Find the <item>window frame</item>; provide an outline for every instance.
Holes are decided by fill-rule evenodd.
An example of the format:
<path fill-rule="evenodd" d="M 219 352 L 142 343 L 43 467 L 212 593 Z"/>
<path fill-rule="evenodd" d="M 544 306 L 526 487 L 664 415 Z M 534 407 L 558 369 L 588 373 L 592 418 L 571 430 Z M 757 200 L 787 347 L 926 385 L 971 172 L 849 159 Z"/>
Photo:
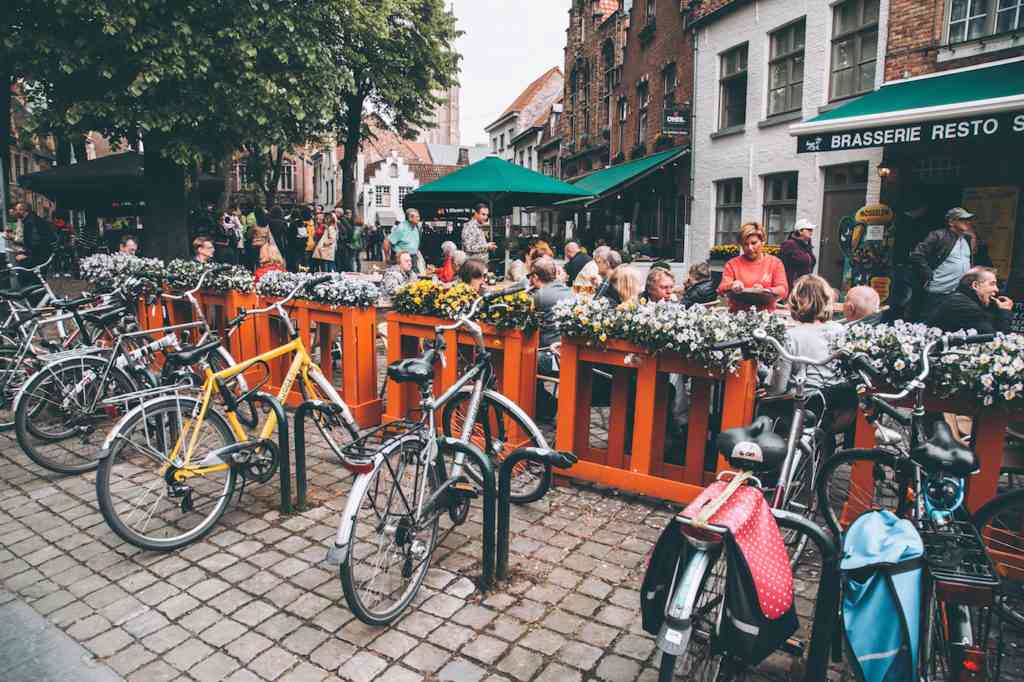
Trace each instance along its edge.
<path fill-rule="evenodd" d="M 781 244 L 792 230 L 795 223 L 799 197 L 799 171 L 787 171 L 762 175 L 763 189 L 762 222 L 767 238 L 767 243 L 771 245 Z M 785 219 L 780 230 L 772 231 L 770 225 L 769 214 L 772 209 L 787 209 L 792 208 L 792 221 L 787 227 Z M 783 180 L 782 188 L 784 195 L 791 185 L 794 191 L 792 196 L 785 196 L 780 199 L 770 198 L 772 183 L 776 180 Z M 792 184 L 784 181 L 792 179 Z"/>
<path fill-rule="evenodd" d="M 625 154 L 626 132 L 628 126 L 629 108 L 629 98 L 624 96 L 619 98 L 617 107 L 618 123 L 618 132 L 619 152 Z"/>
<path fill-rule="evenodd" d="M 641 81 L 637 85 L 638 110 L 636 135 L 636 145 L 638 146 L 645 143 L 649 126 L 650 90 L 650 86 L 648 81 Z"/>
<path fill-rule="evenodd" d="M 878 58 L 881 0 L 846 0 L 832 6 L 832 34 L 829 47 L 829 79 L 828 86 L 829 102 L 840 101 L 861 95 L 875 90 L 875 82 L 878 72 Z M 860 71 L 869 61 L 873 64 L 871 84 L 869 88 L 861 89 L 856 84 L 850 93 L 836 94 L 836 78 L 838 73 L 856 70 L 859 84 Z M 853 29 L 840 33 L 837 27 L 840 8 L 855 2 L 858 6 L 858 25 Z M 841 69 L 836 69 L 836 45 L 852 39 L 855 53 L 852 66 Z M 863 48 L 863 40 L 866 35 L 873 32 L 875 39 L 875 50 L 870 59 L 864 59 Z M 867 2 L 877 2 L 879 14 L 871 23 L 864 23 L 864 14 Z"/>
<path fill-rule="evenodd" d="M 743 199 L 743 177 L 719 179 L 713 183 L 715 194 L 715 232 L 714 237 L 716 245 L 736 243 L 742 221 Z M 725 211 L 735 212 L 735 228 L 726 230 L 723 225 L 723 216 Z M 723 201 L 723 195 L 727 194 L 729 189 L 735 190 L 736 196 L 726 197 L 732 201 Z"/>
<path fill-rule="evenodd" d="M 722 130 L 744 126 L 747 119 L 747 101 L 749 97 L 749 42 L 744 42 L 719 53 L 719 95 L 718 130 Z M 741 121 L 728 124 L 727 112 L 731 109 L 727 104 L 727 89 L 731 84 L 739 79 L 743 79 L 743 115 Z M 730 73 L 725 73 L 725 64 L 729 56 L 740 51 L 744 54 L 743 66 Z"/>
<path fill-rule="evenodd" d="M 766 108 L 768 117 L 770 117 L 802 110 L 803 87 L 806 65 L 805 55 L 806 47 L 806 17 L 801 17 L 769 33 L 769 60 L 768 64 Z M 789 38 L 788 51 L 777 53 L 777 38 L 782 35 L 793 31 L 799 27 L 802 37 L 799 48 L 794 48 L 795 38 Z M 786 90 L 785 105 L 780 109 L 774 112 L 772 106 L 773 100 L 772 93 L 778 90 Z M 780 63 L 786 63 L 786 83 L 773 83 L 775 71 L 774 67 Z M 801 63 L 801 76 L 798 81 L 793 78 L 794 66 L 798 58 Z M 793 89 L 799 85 L 800 95 L 799 99 L 793 96 Z"/>
<path fill-rule="evenodd" d="M 979 0 L 966 0 L 969 8 L 962 19 L 957 19 L 955 23 L 963 25 L 964 31 L 963 38 L 953 41 L 953 5 L 956 0 L 945 0 L 943 34 L 943 43 L 948 46 L 959 45 L 994 37 L 1008 35 L 1024 31 L 1024 0 L 1016 0 L 1016 4 L 1007 8 L 999 8 L 1000 0 L 991 0 L 991 5 L 985 13 L 971 15 L 971 7 Z M 968 36 L 971 21 L 980 17 L 984 17 L 984 29 L 981 35 L 973 37 Z M 1014 13 L 1016 27 L 999 30 L 998 26 L 1001 15 Z"/>
<path fill-rule="evenodd" d="M 374 195 L 376 208 L 389 208 L 392 206 L 391 197 L 391 185 L 376 185 Z"/>
<path fill-rule="evenodd" d="M 662 74 L 663 98 L 663 105 L 666 109 L 675 105 L 675 92 L 678 87 L 678 67 L 676 62 L 670 62 L 663 67 Z"/>
<path fill-rule="evenodd" d="M 281 170 L 278 186 L 278 191 L 285 192 L 294 192 L 295 180 L 295 176 L 297 165 L 294 161 L 286 159 L 282 161 Z"/>

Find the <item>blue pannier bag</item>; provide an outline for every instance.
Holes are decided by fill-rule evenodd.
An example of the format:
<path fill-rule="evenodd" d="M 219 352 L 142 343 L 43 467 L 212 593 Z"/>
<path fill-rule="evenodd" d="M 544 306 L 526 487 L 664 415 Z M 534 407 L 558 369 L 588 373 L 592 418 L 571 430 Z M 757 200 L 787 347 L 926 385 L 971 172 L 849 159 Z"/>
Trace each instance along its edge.
<path fill-rule="evenodd" d="M 868 511 L 856 519 L 845 534 L 841 564 L 843 580 L 842 617 L 850 666 L 864 682 L 897 682 L 917 680 L 918 649 L 923 588 L 923 543 L 917 530 L 911 522 L 900 518 L 888 511 Z"/>

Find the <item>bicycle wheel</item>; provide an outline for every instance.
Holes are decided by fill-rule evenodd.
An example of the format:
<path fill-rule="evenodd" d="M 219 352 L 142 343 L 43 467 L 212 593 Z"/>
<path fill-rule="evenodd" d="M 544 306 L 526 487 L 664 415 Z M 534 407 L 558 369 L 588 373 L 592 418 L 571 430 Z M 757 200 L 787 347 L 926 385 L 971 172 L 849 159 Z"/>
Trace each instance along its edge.
<path fill-rule="evenodd" d="M 59 473 L 72 474 L 95 469 L 98 463 L 96 457 L 103 439 L 112 426 L 124 413 L 123 405 L 104 404 L 105 399 L 137 390 L 137 386 L 127 373 L 115 367 L 108 368 L 106 359 L 94 356 L 82 356 L 51 364 L 34 374 L 25 384 L 15 403 L 15 425 L 17 440 L 27 455 L 40 466 Z"/>
<path fill-rule="evenodd" d="M 545 441 L 537 426 L 531 421 L 522 419 L 489 396 L 483 395 L 470 437 L 470 442 L 491 458 L 498 474 L 497 468 L 506 457 L 519 447 L 541 447 Z M 510 501 L 517 503 L 528 503 L 541 499 L 551 486 L 551 467 L 527 460 L 516 465 L 513 474 Z M 444 407 L 442 414 L 443 433 L 450 437 L 461 437 L 465 426 L 472 390 L 467 388 L 451 398 Z M 471 464 L 470 470 L 480 483 L 480 475 Z"/>
<path fill-rule="evenodd" d="M 227 422 L 220 413 L 208 408 L 198 434 L 200 444 L 189 469 L 195 473 L 171 485 L 164 476 L 172 452 L 181 452 L 179 441 L 183 433 L 190 442 L 196 429 L 192 416 L 199 405 L 198 399 L 178 396 L 167 396 L 150 401 L 138 407 L 116 426 L 108 438 L 109 452 L 100 462 L 96 480 L 97 498 L 101 512 L 111 529 L 124 540 L 143 549 L 161 551 L 179 548 L 199 539 L 212 529 L 225 511 L 235 487 L 237 474 L 232 467 L 213 472 L 198 466 L 205 453 L 236 443 L 236 439 Z"/>
<path fill-rule="evenodd" d="M 692 612 L 692 629 L 686 653 L 679 657 L 662 652 L 659 670 L 659 682 L 671 682 L 676 679 L 709 682 L 732 679 L 728 666 L 719 652 L 714 652 L 713 641 L 725 604 L 726 560 L 723 552 L 719 551 L 709 567 Z"/>
<path fill-rule="evenodd" d="M 817 513 L 818 504 L 815 486 L 820 471 L 823 458 L 823 439 L 830 436 L 820 429 L 815 429 L 813 434 L 806 434 L 798 443 L 793 466 L 786 488 L 786 493 L 781 508 L 799 515 L 812 521 Z M 799 561 L 808 540 L 808 535 L 792 529 L 782 529 L 782 535 L 794 564 Z"/>
<path fill-rule="evenodd" d="M 337 415 L 329 416 L 319 412 L 314 412 L 310 416 L 328 449 L 340 460 L 344 459 L 342 450 L 350 443 L 358 437 L 356 426 L 349 423 Z M 304 400 L 318 400 L 327 403 L 333 403 L 334 399 L 324 394 L 323 390 L 313 381 L 311 376 L 311 381 L 308 388 L 305 381 L 299 379 L 297 383 Z M 310 368 L 311 375 L 319 369 Z"/>
<path fill-rule="evenodd" d="M 222 346 L 207 357 L 212 372 L 216 373 L 238 364 L 227 349 Z M 248 428 L 255 427 L 260 419 L 252 402 L 247 401 L 237 407 L 236 415 L 241 423 Z M 239 374 L 225 384 L 237 396 L 241 396 L 250 390 L 244 374 Z"/>
<path fill-rule="evenodd" d="M 844 530 L 863 512 L 874 509 L 886 509 L 898 515 L 905 515 L 904 507 L 909 500 L 910 476 L 903 472 L 898 454 L 878 449 L 852 449 L 837 453 L 823 463 L 817 483 L 818 510 L 834 535 Z"/>
<path fill-rule="evenodd" d="M 347 602 L 354 615 L 364 623 L 377 626 L 392 623 L 414 598 L 427 572 L 437 539 L 440 509 L 429 511 L 426 518 L 417 518 L 418 507 L 439 485 L 433 464 L 426 465 L 420 461 L 424 444 L 418 436 L 405 436 L 386 443 L 382 462 L 371 472 L 353 519 L 348 552 L 340 567 L 340 579 Z M 420 494 L 425 481 L 425 496 Z"/>
<path fill-rule="evenodd" d="M 19 362 L 20 353 L 18 348 L 12 347 L 0 347 L 0 431 L 11 429 L 15 424 L 14 406 L 17 395 L 23 385 L 37 368 L 38 362 L 34 357 L 28 354 Z"/>
<path fill-rule="evenodd" d="M 981 537 L 1001 579 L 996 605 L 996 612 L 1005 621 L 1016 629 L 1024 630 L 1024 490 L 1015 490 L 997 496 L 981 507 L 974 515 L 973 522 Z"/>

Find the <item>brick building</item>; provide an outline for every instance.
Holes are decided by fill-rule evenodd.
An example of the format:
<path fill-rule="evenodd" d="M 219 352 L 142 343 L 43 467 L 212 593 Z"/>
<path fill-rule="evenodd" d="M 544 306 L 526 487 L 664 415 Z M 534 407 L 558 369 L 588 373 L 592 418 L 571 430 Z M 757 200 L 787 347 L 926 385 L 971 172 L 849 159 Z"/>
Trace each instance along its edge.
<path fill-rule="evenodd" d="M 1024 176 L 1018 168 L 1024 148 L 1024 3 L 1006 0 L 997 3 L 972 0 L 888 0 L 888 28 L 879 34 L 879 45 L 884 51 L 884 83 L 876 90 L 835 109 L 819 111 L 790 127 L 798 151 L 817 165 L 830 164 L 835 157 L 855 149 L 882 154 L 877 174 L 881 175 L 880 199 L 896 216 L 886 238 L 891 241 L 892 275 L 861 273 L 861 280 L 894 291 L 893 302 L 900 303 L 912 285 L 904 279 L 906 254 L 927 231 L 942 226 L 945 210 L 962 205 L 976 214 L 975 229 L 986 240 L 1000 279 L 1008 282 L 1011 298 L 1024 294 Z"/>

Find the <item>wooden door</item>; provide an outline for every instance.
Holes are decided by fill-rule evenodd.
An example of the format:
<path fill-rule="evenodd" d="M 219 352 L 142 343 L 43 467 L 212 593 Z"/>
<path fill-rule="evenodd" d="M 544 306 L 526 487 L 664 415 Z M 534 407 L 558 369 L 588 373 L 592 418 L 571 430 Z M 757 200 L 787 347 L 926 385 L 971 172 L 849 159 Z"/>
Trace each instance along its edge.
<path fill-rule="evenodd" d="M 819 227 L 820 239 L 817 270 L 819 275 L 826 279 L 832 286 L 838 289 L 842 288 L 844 257 L 839 240 L 841 220 L 846 217 L 851 217 L 866 203 L 867 175 L 868 166 L 867 162 L 825 167 L 825 183 L 821 223 Z"/>

